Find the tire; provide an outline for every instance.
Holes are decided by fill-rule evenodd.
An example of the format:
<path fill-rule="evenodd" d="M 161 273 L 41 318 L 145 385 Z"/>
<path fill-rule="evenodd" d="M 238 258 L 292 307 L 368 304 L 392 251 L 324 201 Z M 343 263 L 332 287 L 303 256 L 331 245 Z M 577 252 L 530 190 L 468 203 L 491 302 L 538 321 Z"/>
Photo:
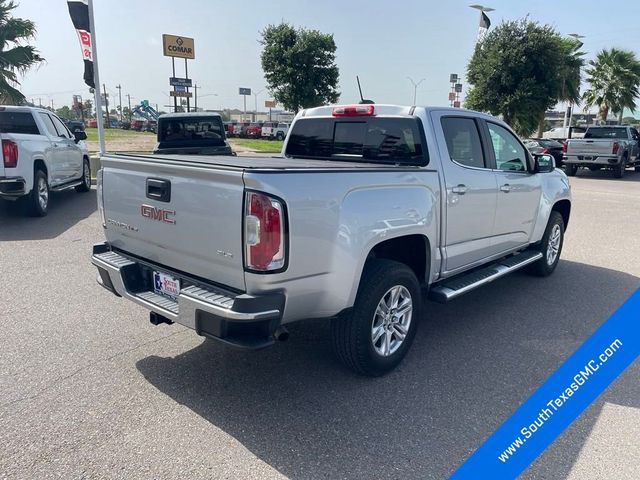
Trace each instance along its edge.
<path fill-rule="evenodd" d="M 85 157 L 83 160 L 83 164 L 82 183 L 75 187 L 75 191 L 79 193 L 89 192 L 91 188 L 91 175 L 90 164 L 89 159 Z"/>
<path fill-rule="evenodd" d="M 47 176 L 45 172 L 39 168 L 34 171 L 34 178 L 32 191 L 27 198 L 27 209 L 30 216 L 41 217 L 46 216 L 48 211 L 48 204 L 50 195 Z"/>
<path fill-rule="evenodd" d="M 346 366 L 359 374 L 369 376 L 380 376 L 394 369 L 403 359 L 410 347 L 416 333 L 421 311 L 422 299 L 419 283 L 413 271 L 404 264 L 384 259 L 374 259 L 368 261 L 364 269 L 353 309 L 348 313 L 332 319 L 331 328 L 333 348 L 338 359 Z M 398 305 L 406 305 L 403 309 L 410 308 L 403 315 L 391 317 L 377 312 L 388 311 L 389 305 L 394 313 Z M 380 309 L 381 305 L 387 306 L 384 310 Z M 374 340 L 374 334 L 379 337 Z"/>
<path fill-rule="evenodd" d="M 542 239 L 536 249 L 542 253 L 543 257 L 531 265 L 527 269 L 528 273 L 536 276 L 545 277 L 550 275 L 555 271 L 561 255 L 563 245 L 565 225 L 562 215 L 556 211 L 552 211 Z M 550 252 L 555 249 L 555 256 Z"/>
<path fill-rule="evenodd" d="M 620 179 L 624 177 L 625 172 L 626 168 L 626 157 L 623 157 L 620 163 L 614 167 L 614 178 Z"/>
<path fill-rule="evenodd" d="M 575 176 L 577 172 L 578 167 L 574 164 L 565 163 L 565 172 L 567 176 Z"/>
<path fill-rule="evenodd" d="M 640 165 L 636 165 L 634 169 L 635 172 L 639 172 L 640 174 Z"/>
<path fill-rule="evenodd" d="M 285 137 L 285 136 L 282 132 L 278 132 L 276 136 L 276 139 L 280 141 L 283 141 Z"/>

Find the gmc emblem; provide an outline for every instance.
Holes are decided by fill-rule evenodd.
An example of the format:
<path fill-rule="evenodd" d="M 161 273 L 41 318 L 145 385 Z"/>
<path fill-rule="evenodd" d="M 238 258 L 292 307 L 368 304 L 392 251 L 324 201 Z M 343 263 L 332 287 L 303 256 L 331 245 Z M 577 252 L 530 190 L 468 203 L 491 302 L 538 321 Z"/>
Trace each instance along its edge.
<path fill-rule="evenodd" d="M 176 224 L 174 217 L 176 212 L 172 210 L 168 210 L 160 208 L 155 207 L 150 205 L 142 204 L 141 207 L 141 214 L 142 216 L 150 219 L 159 221 L 170 224 Z"/>

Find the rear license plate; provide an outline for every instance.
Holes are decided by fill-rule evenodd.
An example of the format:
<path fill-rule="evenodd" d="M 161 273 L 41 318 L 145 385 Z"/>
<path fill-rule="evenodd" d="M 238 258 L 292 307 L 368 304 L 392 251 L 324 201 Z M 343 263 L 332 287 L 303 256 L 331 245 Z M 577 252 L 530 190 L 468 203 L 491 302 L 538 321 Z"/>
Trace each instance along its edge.
<path fill-rule="evenodd" d="M 175 300 L 178 296 L 180 292 L 180 281 L 171 276 L 157 271 L 153 271 L 154 288 L 154 292 L 169 297 Z"/>

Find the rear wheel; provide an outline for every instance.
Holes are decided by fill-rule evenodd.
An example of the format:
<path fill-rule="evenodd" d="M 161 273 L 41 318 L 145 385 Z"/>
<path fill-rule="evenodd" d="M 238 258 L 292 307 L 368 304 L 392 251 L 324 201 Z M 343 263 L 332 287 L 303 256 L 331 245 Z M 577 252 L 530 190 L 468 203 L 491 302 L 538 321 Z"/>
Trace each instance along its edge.
<path fill-rule="evenodd" d="M 634 169 L 635 171 L 636 172 L 640 172 L 640 165 L 636 165 Z"/>
<path fill-rule="evenodd" d="M 88 158 L 83 158 L 83 164 L 82 183 L 75 187 L 76 192 L 83 193 L 81 192 L 86 192 L 90 191 L 91 187 L 91 176 L 90 163 Z"/>
<path fill-rule="evenodd" d="M 565 172 L 567 176 L 575 176 L 577 172 L 578 167 L 575 164 L 565 163 Z"/>
<path fill-rule="evenodd" d="M 565 227 L 562 215 L 556 211 L 552 211 L 545 232 L 541 241 L 537 248 L 542 254 L 542 258 L 529 266 L 527 270 L 530 273 L 537 276 L 548 276 L 553 273 L 559 261 L 562 249 L 564 237 L 564 231 Z"/>
<path fill-rule="evenodd" d="M 623 157 L 620 162 L 619 164 L 614 167 L 614 177 L 620 179 L 618 178 L 623 178 L 626 168 L 626 157 Z"/>
<path fill-rule="evenodd" d="M 280 141 L 284 140 L 285 136 L 283 132 L 277 132 L 276 137 L 276 139 Z"/>
<path fill-rule="evenodd" d="M 27 198 L 27 203 L 28 213 L 32 216 L 46 216 L 48 211 L 49 191 L 48 181 L 46 173 L 42 170 L 38 169 L 34 173 L 34 179 L 32 191 Z"/>
<path fill-rule="evenodd" d="M 420 315 L 422 300 L 418 281 L 412 270 L 404 264 L 384 259 L 374 259 L 369 261 L 365 267 L 354 306 L 350 312 L 332 320 L 331 326 L 334 351 L 342 363 L 359 374 L 370 376 L 380 376 L 395 368 L 405 356 L 415 336 Z"/>

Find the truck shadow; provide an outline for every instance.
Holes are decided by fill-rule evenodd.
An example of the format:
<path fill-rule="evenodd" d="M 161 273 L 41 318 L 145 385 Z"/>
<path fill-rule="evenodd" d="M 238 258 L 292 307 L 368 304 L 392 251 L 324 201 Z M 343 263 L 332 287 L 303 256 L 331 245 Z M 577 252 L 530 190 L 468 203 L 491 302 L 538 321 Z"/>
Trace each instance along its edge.
<path fill-rule="evenodd" d="M 590 170 L 583 168 L 579 169 L 576 175 L 579 178 L 597 179 L 608 180 L 613 180 L 617 182 L 640 182 L 640 172 L 636 172 L 632 169 L 627 169 L 623 178 L 617 180 L 613 175 L 613 171 L 609 170 L 590 171 Z"/>
<path fill-rule="evenodd" d="M 83 219 L 91 215 L 97 209 L 95 189 L 90 192 L 79 194 L 72 190 L 55 193 L 51 193 L 48 213 L 46 217 L 36 218 L 27 216 L 23 202 L 11 202 L 0 200 L 0 241 L 35 240 L 41 240 L 55 238 L 69 229 Z"/>
<path fill-rule="evenodd" d="M 314 321 L 292 326 L 290 341 L 259 352 L 239 351 L 208 341 L 174 358 L 148 357 L 137 362 L 137 368 L 153 386 L 241 442 L 248 450 L 283 474 L 295 478 L 446 478 L 640 285 L 640 279 L 627 274 L 563 260 L 553 276 L 544 280 L 518 273 L 495 282 L 448 305 L 426 302 L 426 313 L 410 353 L 400 368 L 385 377 L 374 379 L 356 377 L 332 359 L 327 321 Z M 640 407 L 637 362 L 578 419 L 579 426 L 556 442 L 560 446 L 545 453 L 547 459 L 534 467 L 536 477 L 566 478 L 605 402 Z"/>

